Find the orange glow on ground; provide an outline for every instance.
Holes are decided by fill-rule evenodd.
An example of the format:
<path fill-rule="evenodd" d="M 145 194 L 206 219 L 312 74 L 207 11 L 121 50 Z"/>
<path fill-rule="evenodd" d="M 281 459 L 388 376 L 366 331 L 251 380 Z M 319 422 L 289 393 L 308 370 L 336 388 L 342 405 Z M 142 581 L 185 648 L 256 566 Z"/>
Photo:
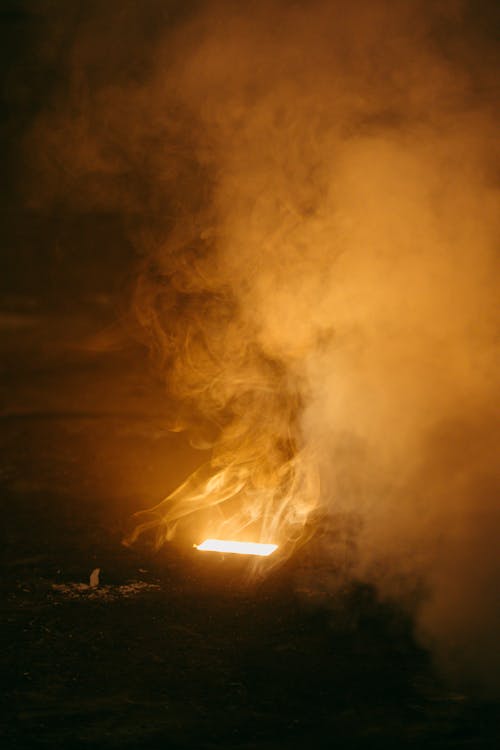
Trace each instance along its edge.
<path fill-rule="evenodd" d="M 241 554 L 264 556 L 269 556 L 277 549 L 278 545 L 235 541 L 215 539 L 207 539 L 199 545 L 193 545 L 200 551 L 213 551 L 226 553 Z"/>

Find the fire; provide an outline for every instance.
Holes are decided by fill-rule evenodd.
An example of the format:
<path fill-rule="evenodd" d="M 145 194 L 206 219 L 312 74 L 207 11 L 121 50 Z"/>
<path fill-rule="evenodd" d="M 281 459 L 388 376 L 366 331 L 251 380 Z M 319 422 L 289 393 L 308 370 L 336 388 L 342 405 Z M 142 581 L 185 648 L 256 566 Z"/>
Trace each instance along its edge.
<path fill-rule="evenodd" d="M 273 443 L 272 427 L 259 436 L 252 431 L 253 439 L 240 439 L 226 458 L 227 464 L 218 469 L 213 465 L 224 459 L 221 453 L 221 438 L 214 447 L 212 460 L 201 467 L 157 506 L 140 514 L 143 520 L 137 527 L 129 541 L 133 541 L 144 532 L 153 531 L 157 547 L 178 537 L 192 543 L 194 537 L 205 538 L 205 542 L 194 546 L 201 551 L 214 551 L 261 556 L 269 556 L 282 544 L 286 555 L 307 538 L 307 522 L 318 503 L 319 489 L 315 463 L 305 451 L 297 451 L 285 458 Z M 244 536 L 258 540 L 253 542 L 230 541 Z M 275 543 L 267 543 L 272 538 Z"/>
<path fill-rule="evenodd" d="M 160 341 L 162 359 L 160 364 L 168 374 L 169 397 L 186 408 L 186 427 L 196 439 L 197 430 L 208 426 L 213 431 L 209 444 L 204 440 L 202 447 L 211 449 L 210 459 L 156 506 L 140 514 L 140 521 L 128 542 L 132 542 L 144 532 L 152 532 L 158 547 L 174 539 L 191 545 L 198 539 L 252 539 L 261 544 L 271 540 L 282 548 L 281 560 L 308 537 L 310 517 L 319 506 L 319 477 L 314 452 L 302 434 L 303 384 L 300 374 L 279 356 L 272 357 L 258 343 L 254 321 L 244 314 L 229 290 L 214 279 L 203 294 L 193 291 L 193 268 L 184 264 L 174 282 L 153 263 L 142 277 L 136 302 L 140 321 L 151 337 L 152 347 Z"/>
<path fill-rule="evenodd" d="M 254 555 L 267 557 L 273 553 L 279 546 L 275 544 L 268 544 L 215 539 L 206 539 L 202 544 L 194 546 L 201 551 L 213 551 L 227 553 L 246 555 Z"/>

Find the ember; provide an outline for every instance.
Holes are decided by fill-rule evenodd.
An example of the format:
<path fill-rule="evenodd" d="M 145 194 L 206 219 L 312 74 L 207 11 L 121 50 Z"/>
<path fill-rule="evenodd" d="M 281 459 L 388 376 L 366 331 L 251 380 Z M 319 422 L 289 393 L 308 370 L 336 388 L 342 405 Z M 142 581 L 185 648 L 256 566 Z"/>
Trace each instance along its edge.
<path fill-rule="evenodd" d="M 224 540 L 214 539 L 206 539 L 201 545 L 194 545 L 198 550 L 247 555 L 268 556 L 272 554 L 277 549 L 278 545 L 270 544 Z"/>

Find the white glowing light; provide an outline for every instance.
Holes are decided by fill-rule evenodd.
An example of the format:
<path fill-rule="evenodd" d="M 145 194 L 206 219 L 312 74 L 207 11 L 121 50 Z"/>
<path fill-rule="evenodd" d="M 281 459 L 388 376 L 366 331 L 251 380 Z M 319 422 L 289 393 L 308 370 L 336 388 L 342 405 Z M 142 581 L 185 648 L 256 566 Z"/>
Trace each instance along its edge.
<path fill-rule="evenodd" d="M 271 554 L 277 549 L 278 545 L 235 541 L 215 539 L 207 539 L 199 545 L 194 546 L 200 551 L 212 551 L 228 553 L 267 556 Z"/>

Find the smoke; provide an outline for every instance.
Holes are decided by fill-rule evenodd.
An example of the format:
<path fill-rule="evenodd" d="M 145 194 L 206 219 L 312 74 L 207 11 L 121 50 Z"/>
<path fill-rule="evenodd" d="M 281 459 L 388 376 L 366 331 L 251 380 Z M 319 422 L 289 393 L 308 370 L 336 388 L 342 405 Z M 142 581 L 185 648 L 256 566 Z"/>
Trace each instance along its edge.
<path fill-rule="evenodd" d="M 493 97 L 496 57 L 487 29 L 493 10 L 487 3 L 362 0 L 339 2 L 207 2 L 184 8 L 159 3 L 94 6 L 73 24 L 74 35 L 65 54 L 66 80 L 29 136 L 38 174 L 36 202 L 69 202 L 74 209 L 119 211 L 142 259 L 134 309 L 178 410 L 171 426 L 190 428 L 199 446 L 212 448 L 212 461 L 155 511 L 161 541 L 172 538 L 186 519 L 216 510 L 221 527 L 237 531 L 255 525 L 263 541 L 296 541 L 311 524 L 341 525 L 354 518 L 355 537 L 346 575 L 376 584 L 381 597 L 394 598 L 413 610 L 417 634 L 448 675 L 481 689 L 498 691 L 500 606 L 498 601 L 500 508 L 495 498 L 495 255 L 498 224 Z M 333 541 L 325 554 L 339 567 L 344 553 Z"/>

